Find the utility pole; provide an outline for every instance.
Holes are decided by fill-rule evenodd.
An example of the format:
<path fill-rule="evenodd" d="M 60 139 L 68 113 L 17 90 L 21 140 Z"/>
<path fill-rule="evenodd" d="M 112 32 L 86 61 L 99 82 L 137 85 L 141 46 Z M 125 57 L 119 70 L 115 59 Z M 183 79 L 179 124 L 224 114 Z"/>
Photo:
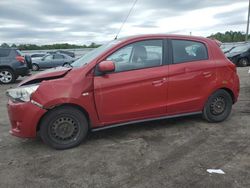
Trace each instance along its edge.
<path fill-rule="evenodd" d="M 247 28 L 246 32 L 245 41 L 248 41 L 249 27 L 249 23 L 250 9 L 250 0 L 249 0 L 248 13 L 247 24 Z"/>

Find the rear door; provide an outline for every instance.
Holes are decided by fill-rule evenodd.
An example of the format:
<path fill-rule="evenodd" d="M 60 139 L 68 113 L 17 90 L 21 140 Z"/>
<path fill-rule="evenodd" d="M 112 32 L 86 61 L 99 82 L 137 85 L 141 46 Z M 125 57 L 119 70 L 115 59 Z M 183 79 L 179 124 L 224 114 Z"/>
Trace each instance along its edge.
<path fill-rule="evenodd" d="M 166 114 L 167 92 L 168 66 L 165 66 L 164 50 L 163 40 L 144 40 L 146 41 L 135 42 L 120 49 L 108 57 L 106 60 L 112 60 L 115 64 L 115 72 L 105 75 L 95 76 L 94 80 L 95 98 L 96 105 L 99 117 L 102 122 L 107 124 L 140 119 L 159 116 Z"/>
<path fill-rule="evenodd" d="M 10 56 L 9 58 L 11 50 L 10 48 L 1 48 L 0 51 L 0 65 L 11 65 L 10 60 L 11 62 Z"/>
<path fill-rule="evenodd" d="M 168 100 L 168 114 L 170 115 L 200 111 L 202 110 L 205 98 L 209 92 L 210 92 L 214 85 L 216 80 L 216 67 L 214 62 L 211 57 L 211 52 L 209 51 L 208 44 L 199 41 L 172 39 L 171 44 L 172 48 L 172 63 L 169 67 L 169 77 Z"/>

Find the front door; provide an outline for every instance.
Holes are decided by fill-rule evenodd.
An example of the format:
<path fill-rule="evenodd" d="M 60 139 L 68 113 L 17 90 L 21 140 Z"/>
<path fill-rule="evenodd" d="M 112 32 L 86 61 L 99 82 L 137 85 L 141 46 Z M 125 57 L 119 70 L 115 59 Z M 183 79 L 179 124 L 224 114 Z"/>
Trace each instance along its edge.
<path fill-rule="evenodd" d="M 120 49 L 109 56 L 106 60 L 112 60 L 115 64 L 115 72 L 108 74 L 99 76 L 95 76 L 94 81 L 95 97 L 96 105 L 99 117 L 102 122 L 108 124 L 126 121 L 130 121 L 145 118 L 160 116 L 166 114 L 167 92 L 168 70 L 168 66 L 165 65 L 163 53 L 163 40 L 147 40 L 145 41 L 135 42 Z"/>
<path fill-rule="evenodd" d="M 54 54 L 53 57 L 52 66 L 55 67 L 62 66 L 63 65 L 65 60 L 64 55 L 60 54 Z"/>
<path fill-rule="evenodd" d="M 45 56 L 42 60 L 39 65 L 41 68 L 51 68 L 52 67 L 53 55 L 49 55 Z"/>

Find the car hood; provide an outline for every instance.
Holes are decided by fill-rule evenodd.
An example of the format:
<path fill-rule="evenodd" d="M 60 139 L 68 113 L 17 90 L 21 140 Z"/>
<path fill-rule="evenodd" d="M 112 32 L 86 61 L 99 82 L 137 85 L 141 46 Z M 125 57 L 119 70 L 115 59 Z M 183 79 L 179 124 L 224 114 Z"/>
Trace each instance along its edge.
<path fill-rule="evenodd" d="M 236 52 L 230 53 L 231 52 L 225 54 L 227 58 L 228 57 L 232 57 L 242 54 L 244 52 Z"/>
<path fill-rule="evenodd" d="M 49 69 L 34 75 L 29 77 L 29 78 L 20 83 L 19 86 L 27 85 L 32 84 L 38 83 L 44 80 L 48 80 L 53 79 L 64 77 L 72 68 L 66 67 L 58 67 L 50 69 Z"/>

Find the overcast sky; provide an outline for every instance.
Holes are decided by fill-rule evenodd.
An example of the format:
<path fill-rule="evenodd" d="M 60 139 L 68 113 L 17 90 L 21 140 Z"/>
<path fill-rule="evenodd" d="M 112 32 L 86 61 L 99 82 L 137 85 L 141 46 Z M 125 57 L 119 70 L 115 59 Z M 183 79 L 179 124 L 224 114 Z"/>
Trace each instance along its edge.
<path fill-rule="evenodd" d="M 0 0 L 0 43 L 6 42 L 9 43 L 23 43 L 42 44 L 61 43 L 88 44 L 91 42 L 103 43 L 114 38 L 122 22 L 126 16 L 134 0 L 21 0 Z M 246 31 L 246 25 L 248 5 L 248 0 L 139 0 L 136 5 L 124 28 L 120 34 L 120 37 L 137 34 L 158 33 L 165 33 L 188 34 L 192 32 L 193 35 L 204 36 L 210 35 L 211 33 L 222 32 L 229 30 Z"/>

